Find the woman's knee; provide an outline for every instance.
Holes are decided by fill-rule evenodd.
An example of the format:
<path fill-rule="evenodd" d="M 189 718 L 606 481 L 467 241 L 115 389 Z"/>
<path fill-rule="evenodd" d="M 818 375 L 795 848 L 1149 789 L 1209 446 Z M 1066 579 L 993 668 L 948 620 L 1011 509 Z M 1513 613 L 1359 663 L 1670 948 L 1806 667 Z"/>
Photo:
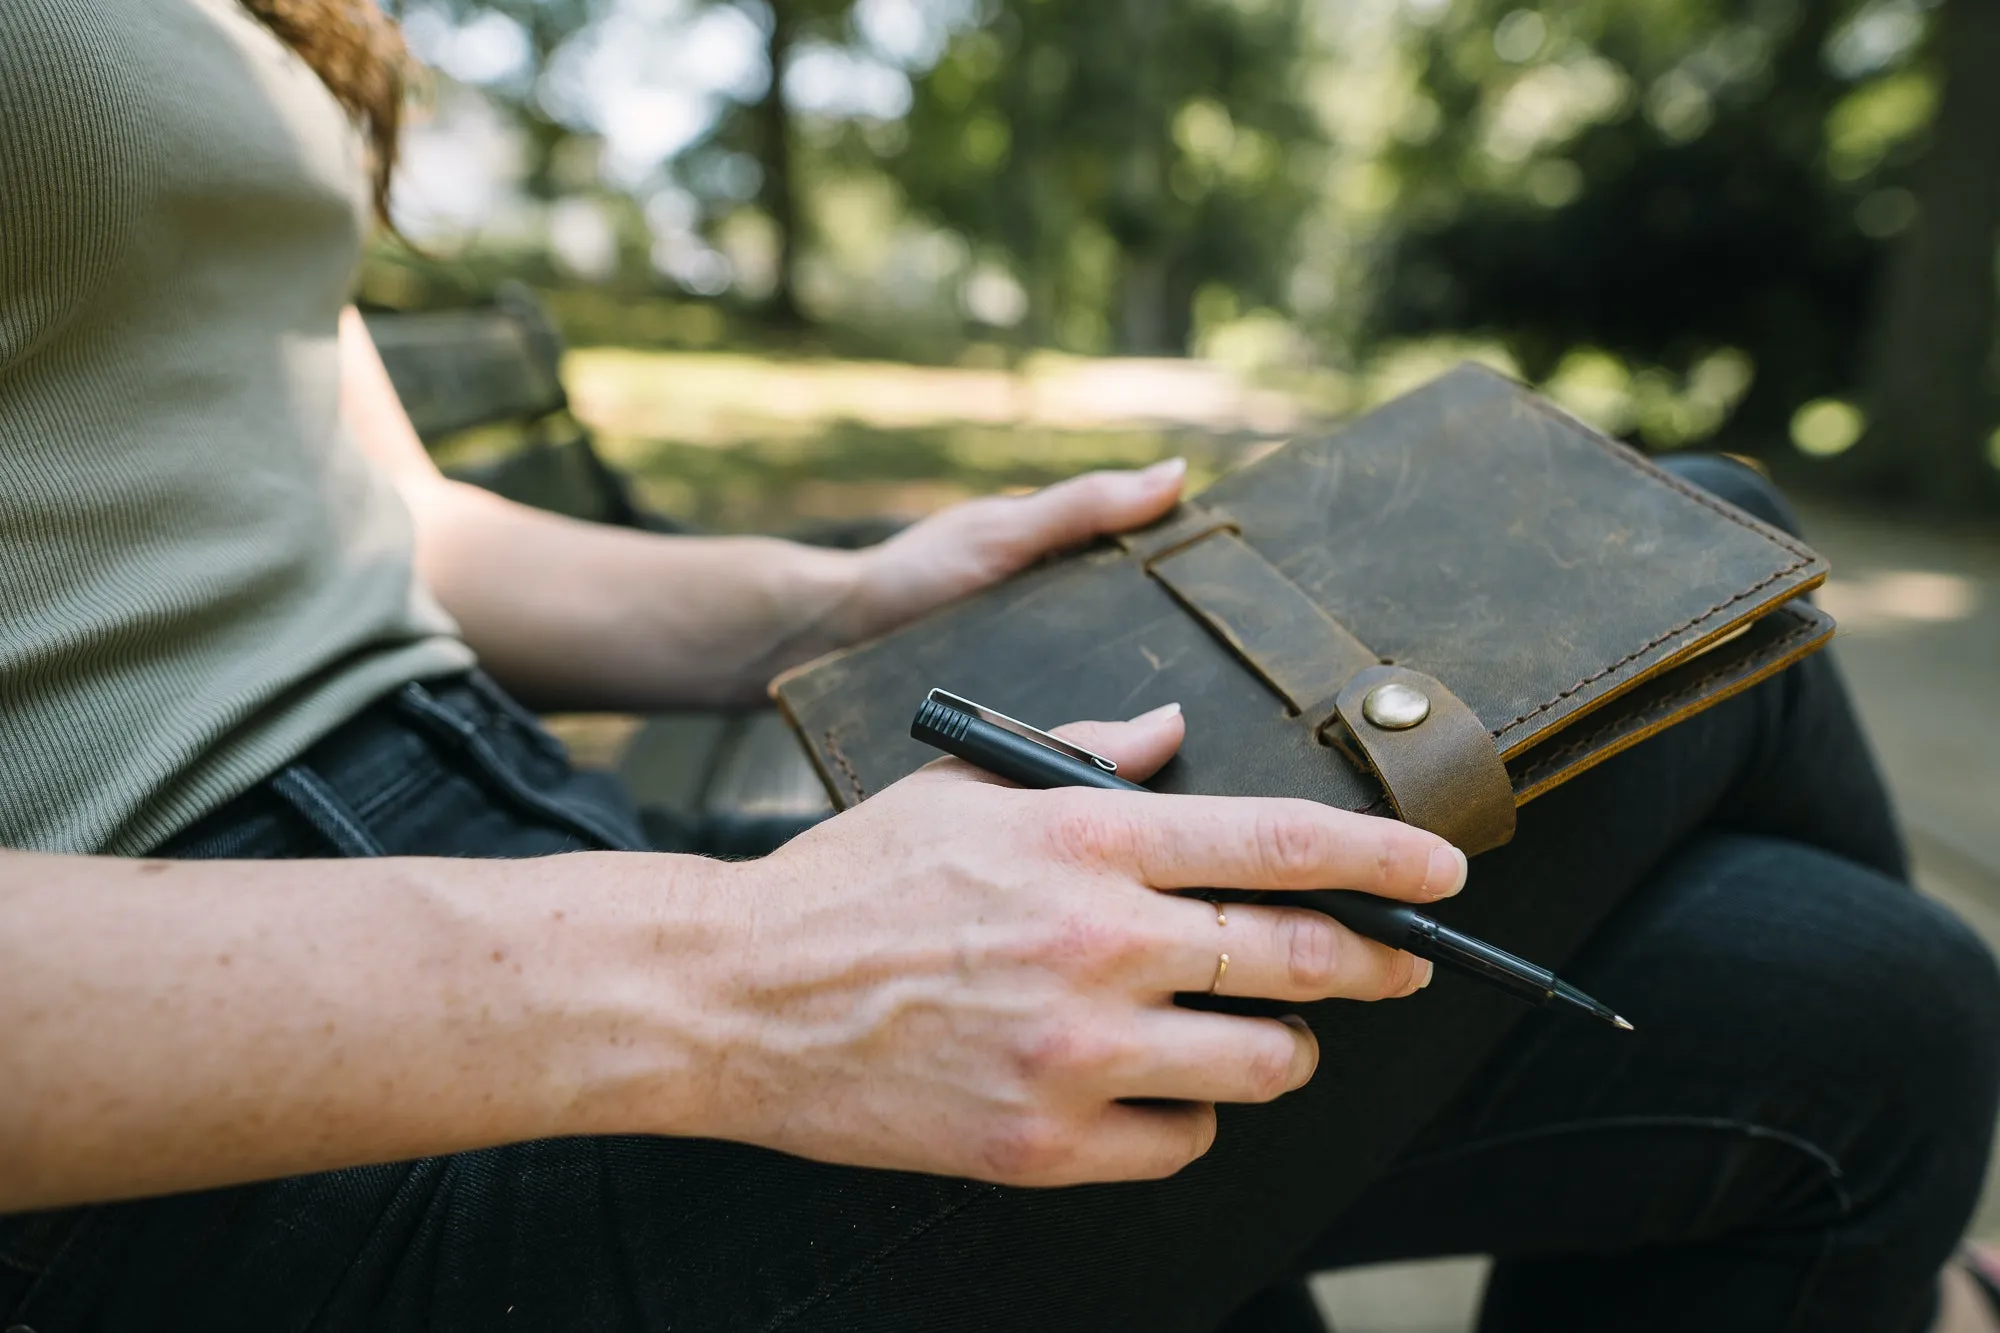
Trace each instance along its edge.
<path fill-rule="evenodd" d="M 1782 839 L 1731 834 L 1702 837 L 1665 867 L 1604 930 L 1585 965 L 1611 987 L 1622 972 L 1660 1000 L 1668 1025 L 1683 1027 L 1691 1039 L 1720 1029 L 1725 1040 L 1766 1050 L 1815 1082 L 1909 1094 L 1909 1101 L 1960 1103 L 1969 1117 L 1990 1123 L 2000 1086 L 2000 972 L 1987 945 L 1946 908 L 1894 879 L 1833 853 Z"/>
<path fill-rule="evenodd" d="M 1795 536 L 1800 535 L 1800 524 L 1796 513 L 1779 488 L 1765 475 L 1744 463 L 1721 454 L 1674 454 L 1655 460 L 1663 469 L 1682 480 L 1703 489 L 1761 520 Z"/>

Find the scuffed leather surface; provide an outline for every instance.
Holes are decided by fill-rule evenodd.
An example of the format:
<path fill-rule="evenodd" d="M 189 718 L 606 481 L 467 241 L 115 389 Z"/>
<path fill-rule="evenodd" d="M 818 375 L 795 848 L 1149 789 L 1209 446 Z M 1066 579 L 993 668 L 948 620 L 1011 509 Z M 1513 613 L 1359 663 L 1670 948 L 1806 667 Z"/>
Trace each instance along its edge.
<path fill-rule="evenodd" d="M 1515 776 L 1516 801 L 1528 799 L 1577 771 L 1820 645 L 1831 625 L 1806 608 L 1769 633 L 1755 630 L 1690 662 L 1673 687 L 1632 700 L 1628 725 L 1617 699 L 1821 582 L 1826 563 L 1795 540 L 1662 472 L 1504 378 L 1466 366 L 1325 438 L 1296 442 L 1219 481 L 1192 505 L 1129 544 L 1168 560 L 1225 514 L 1245 543 L 1376 655 L 1434 675 L 1473 711 Z M 787 673 L 772 692 L 801 733 L 837 804 L 850 805 L 936 757 L 906 735 L 911 715 L 930 686 L 941 686 L 1042 727 L 1080 718 L 1122 718 L 1176 700 L 1186 708 L 1189 735 L 1180 755 L 1149 784 L 1163 791 L 1297 795 L 1352 809 L 1388 810 L 1378 782 L 1314 734 L 1321 717 L 1299 714 L 1119 544 L 1108 543 L 1040 566 L 892 635 Z M 1589 714 L 1595 741 L 1543 766 L 1533 754 Z"/>
<path fill-rule="evenodd" d="M 1269 685 L 1295 714 L 1324 716 L 1325 707 L 1355 673 L 1379 664 L 1378 656 L 1232 532 L 1216 532 L 1148 563 L 1147 570 Z"/>

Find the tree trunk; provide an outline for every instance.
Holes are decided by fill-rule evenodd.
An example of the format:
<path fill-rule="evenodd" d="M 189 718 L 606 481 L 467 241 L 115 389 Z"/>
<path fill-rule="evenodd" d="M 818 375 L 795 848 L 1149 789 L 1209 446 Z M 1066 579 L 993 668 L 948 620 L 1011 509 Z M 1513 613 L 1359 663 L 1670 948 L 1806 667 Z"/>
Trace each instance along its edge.
<path fill-rule="evenodd" d="M 761 180 L 756 203 L 774 225 L 777 238 L 774 287 L 765 307 L 766 316 L 777 326 L 789 329 L 802 328 L 806 320 L 796 298 L 795 257 L 802 219 L 795 187 L 793 160 L 793 126 L 783 93 L 783 78 L 798 31 L 798 16 L 792 0 L 772 0 L 770 7 L 772 20 L 766 52 L 771 72 L 770 87 L 751 112 L 751 125 Z"/>
<path fill-rule="evenodd" d="M 1180 355 L 1187 349 L 1173 344 L 1171 298 L 1168 267 L 1165 257 L 1158 252 L 1122 252 L 1117 293 L 1116 347 L 1120 354 L 1150 356 Z"/>
<path fill-rule="evenodd" d="M 2000 5 L 1991 0 L 1950 0 L 1937 14 L 1936 45 L 1945 85 L 1928 152 L 1916 169 L 1917 217 L 1890 260 L 1864 387 L 1871 427 L 1844 470 L 1853 482 L 1934 508 L 1969 509 L 2000 501 L 2000 476 L 1987 462 L 1987 441 L 2000 419 L 1993 372 L 1996 320 L 1996 242 L 2000 242 L 2000 76 Z"/>
<path fill-rule="evenodd" d="M 1129 140 L 1125 147 L 1117 188 L 1120 219 L 1114 226 L 1120 250 L 1113 314 L 1113 338 L 1117 352 L 1128 355 L 1179 355 L 1187 348 L 1170 344 L 1174 320 L 1168 258 L 1169 232 L 1161 217 L 1166 207 L 1166 176 L 1171 144 L 1168 126 L 1173 110 L 1162 87 L 1164 7 L 1158 0 L 1126 0 L 1122 11 L 1133 76 L 1129 91 Z"/>

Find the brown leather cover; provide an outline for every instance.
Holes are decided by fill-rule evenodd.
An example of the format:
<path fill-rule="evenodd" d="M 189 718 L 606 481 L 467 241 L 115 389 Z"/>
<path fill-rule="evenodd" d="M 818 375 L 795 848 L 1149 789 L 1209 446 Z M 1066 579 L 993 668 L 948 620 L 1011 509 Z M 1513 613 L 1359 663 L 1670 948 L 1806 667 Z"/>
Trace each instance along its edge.
<path fill-rule="evenodd" d="M 1506 378 L 1465 366 L 1328 437 L 1295 442 L 1222 480 L 1154 528 L 1047 563 L 876 642 L 840 652 L 781 677 L 772 692 L 801 735 L 838 806 L 853 804 L 935 757 L 907 734 L 924 691 L 937 685 L 1043 727 L 1078 718 L 1120 718 L 1175 700 L 1188 712 L 1184 750 L 1149 785 L 1164 791 L 1290 795 L 1407 818 L 1480 850 L 1511 836 L 1499 775 L 1516 805 L 1824 645 L 1833 622 L 1800 598 L 1825 578 L 1826 562 L 1796 540 L 1657 469 Z M 1356 674 L 1386 662 L 1431 680 L 1432 714 L 1415 729 L 1361 734 L 1354 728 Z"/>

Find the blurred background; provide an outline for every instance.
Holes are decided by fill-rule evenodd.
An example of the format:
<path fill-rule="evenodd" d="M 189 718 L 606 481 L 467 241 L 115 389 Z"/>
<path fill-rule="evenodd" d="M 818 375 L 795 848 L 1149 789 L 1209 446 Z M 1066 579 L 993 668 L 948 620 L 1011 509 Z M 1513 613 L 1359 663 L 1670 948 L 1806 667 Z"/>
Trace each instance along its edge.
<path fill-rule="evenodd" d="M 510 277 L 534 287 L 577 349 L 569 374 L 580 406 L 662 504 L 730 526 L 839 501 L 810 482 L 870 484 L 864 501 L 923 505 L 962 471 L 977 485 L 1180 445 L 1290 434 L 1311 418 L 1339 418 L 1468 355 L 1520 374 L 1595 423 L 1652 451 L 1709 446 L 1758 456 L 1795 487 L 1938 513 L 2000 513 L 2000 397 L 1995 397 L 1995 238 L 2000 206 L 2000 12 L 1976 0 L 1107 0 L 415 0 L 402 13 L 412 46 L 435 73 L 409 143 L 396 216 L 428 258 L 385 243 L 368 268 L 364 298 L 397 310 L 468 303 Z M 987 428 L 1025 426 L 1018 463 L 1000 460 Z M 772 484 L 733 491 L 717 447 Z M 1177 366 L 1101 364 L 1098 358 L 1177 358 Z M 771 375 L 806 359 L 809 379 Z"/>
<path fill-rule="evenodd" d="M 562 332 L 571 409 L 646 507 L 710 529 L 779 531 L 862 518 L 909 518 L 960 496 L 1183 453 L 1201 482 L 1287 437 L 1327 427 L 1470 357 L 1530 381 L 1580 416 L 1645 450 L 1720 449 L 1754 458 L 1802 499 L 1809 534 L 1836 566 L 1823 601 L 1843 623 L 1838 647 L 1901 801 L 1922 882 L 2000 942 L 2000 785 L 2000 272 L 2000 6 L 1988 0 L 468 0 L 407 0 L 400 18 L 429 69 L 394 202 L 407 245 L 383 238 L 366 265 L 362 300 L 379 311 L 451 311 L 522 283 Z M 1349 1329 L 1461 1329 L 1477 1271 L 1328 1288 Z M 474 468 L 519 447 L 519 433 L 490 426 L 435 442 L 444 462 Z M 2000 1238 L 2000 1207 L 1990 1202 L 1976 1229 Z"/>

